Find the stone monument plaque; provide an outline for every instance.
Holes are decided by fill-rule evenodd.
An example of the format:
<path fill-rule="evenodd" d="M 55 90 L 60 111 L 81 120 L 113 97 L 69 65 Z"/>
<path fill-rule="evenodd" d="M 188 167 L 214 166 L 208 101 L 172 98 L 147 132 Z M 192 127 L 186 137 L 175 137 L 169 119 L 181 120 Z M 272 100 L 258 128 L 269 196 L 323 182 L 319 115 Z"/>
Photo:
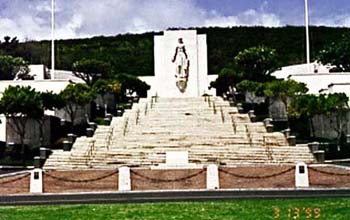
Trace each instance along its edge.
<path fill-rule="evenodd" d="M 198 97 L 207 92 L 209 84 L 208 80 L 207 63 L 207 52 L 206 35 L 198 35 L 196 30 L 180 30 L 178 31 L 164 31 L 164 35 L 159 36 L 155 36 L 154 40 L 155 74 L 155 86 L 152 87 L 152 91 L 156 92 L 161 97 Z"/>

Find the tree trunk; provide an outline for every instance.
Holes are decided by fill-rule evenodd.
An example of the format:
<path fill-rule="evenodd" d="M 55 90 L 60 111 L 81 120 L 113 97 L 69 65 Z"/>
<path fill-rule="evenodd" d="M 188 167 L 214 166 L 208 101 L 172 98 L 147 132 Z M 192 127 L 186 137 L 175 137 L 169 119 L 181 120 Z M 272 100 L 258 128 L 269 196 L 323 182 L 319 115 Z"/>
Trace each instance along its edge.
<path fill-rule="evenodd" d="M 20 137 L 21 141 L 20 139 L 21 149 L 21 151 L 20 152 L 23 165 L 25 165 L 25 158 L 26 160 L 25 153 L 25 146 L 24 142 L 25 134 L 26 133 L 20 135 Z"/>
<path fill-rule="evenodd" d="M 314 124 L 312 118 L 312 117 L 307 118 L 309 119 L 310 133 L 310 137 L 315 137 L 315 131 Z"/>

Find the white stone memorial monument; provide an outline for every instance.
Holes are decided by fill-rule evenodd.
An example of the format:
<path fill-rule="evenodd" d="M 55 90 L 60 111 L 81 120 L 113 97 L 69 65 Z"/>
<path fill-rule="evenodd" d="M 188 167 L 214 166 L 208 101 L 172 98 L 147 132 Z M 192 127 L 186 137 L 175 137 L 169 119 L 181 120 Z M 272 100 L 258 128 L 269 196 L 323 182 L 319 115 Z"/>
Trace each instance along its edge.
<path fill-rule="evenodd" d="M 208 165 L 207 170 L 207 189 L 213 190 L 218 189 L 219 189 L 219 173 L 218 166 L 215 164 L 210 164 L 212 165 Z"/>
<path fill-rule="evenodd" d="M 119 170 L 118 179 L 118 190 L 121 191 L 130 191 L 131 189 L 131 185 L 130 168 L 128 167 L 121 167 L 117 170 Z"/>
<path fill-rule="evenodd" d="M 209 91 L 208 90 L 209 83 L 208 80 L 207 48 L 206 39 L 206 35 L 198 35 L 196 30 L 181 30 L 177 31 L 164 31 L 164 35 L 160 36 L 155 36 L 154 41 L 155 77 L 153 85 L 151 85 L 151 91 L 161 97 L 198 97 Z"/>
<path fill-rule="evenodd" d="M 43 193 L 43 173 L 42 169 L 37 168 L 31 171 L 30 184 L 30 193 Z"/>
<path fill-rule="evenodd" d="M 309 187 L 309 181 L 307 165 L 303 162 L 298 162 L 300 163 L 297 163 L 295 171 L 295 186 L 298 187 Z"/>

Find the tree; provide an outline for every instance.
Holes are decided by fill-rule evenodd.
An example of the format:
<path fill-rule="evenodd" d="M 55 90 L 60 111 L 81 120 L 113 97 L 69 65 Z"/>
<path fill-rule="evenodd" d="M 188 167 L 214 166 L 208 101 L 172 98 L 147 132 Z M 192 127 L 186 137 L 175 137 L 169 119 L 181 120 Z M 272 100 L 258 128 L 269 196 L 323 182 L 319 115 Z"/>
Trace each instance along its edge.
<path fill-rule="evenodd" d="M 105 103 L 106 105 L 105 95 L 108 93 L 110 93 L 116 96 L 122 95 L 121 94 L 121 89 L 122 86 L 120 82 L 116 80 L 109 80 L 99 79 L 94 83 L 93 88 L 97 94 L 100 94 L 104 105 Z"/>
<path fill-rule="evenodd" d="M 269 82 L 266 83 L 264 91 L 265 96 L 269 99 L 270 105 L 275 101 L 281 101 L 284 105 L 286 113 L 288 114 L 289 100 L 293 100 L 296 96 L 304 94 L 308 91 L 308 89 L 304 83 L 300 83 L 293 80 L 287 79 L 289 80 L 276 80 Z M 289 123 L 287 120 L 288 124 L 288 128 L 289 127 Z"/>
<path fill-rule="evenodd" d="M 145 97 L 147 96 L 147 92 L 150 88 L 150 86 L 146 83 L 142 81 L 135 76 L 123 73 L 121 74 L 116 75 L 116 80 L 121 83 L 121 88 L 122 94 L 126 95 L 124 96 L 129 96 L 135 93 L 139 96 L 141 97 Z"/>
<path fill-rule="evenodd" d="M 7 54 L 13 54 L 13 53 L 17 48 L 17 47 L 19 44 L 19 39 L 18 41 L 17 37 L 13 37 L 12 40 L 10 36 L 5 36 L 4 38 L 4 42 L 0 42 L 0 49 L 4 51 Z"/>
<path fill-rule="evenodd" d="M 288 115 L 289 117 L 293 117 L 297 119 L 301 119 L 302 118 L 307 120 L 309 128 L 310 136 L 314 138 L 315 130 L 313 121 L 313 117 L 314 117 L 323 113 L 324 112 L 322 106 L 324 95 L 317 96 L 315 95 L 310 94 L 306 94 L 304 95 L 300 95 L 295 97 L 291 102 L 288 108 Z"/>
<path fill-rule="evenodd" d="M 257 47 L 253 47 L 244 50 L 238 53 L 238 54 L 234 59 L 234 64 L 237 71 L 242 73 L 245 79 L 251 80 L 253 81 L 264 82 L 271 79 L 271 73 L 278 68 L 278 64 L 276 52 L 275 50 L 264 46 Z"/>
<path fill-rule="evenodd" d="M 350 70 L 350 38 L 348 34 L 347 35 L 343 35 L 342 39 L 341 39 L 326 46 L 323 50 L 319 52 L 318 59 L 321 63 L 326 65 L 328 64 L 336 66 L 336 70 L 338 71 L 342 71 L 349 72 Z"/>
<path fill-rule="evenodd" d="M 16 74 L 20 76 L 25 77 L 29 72 L 29 70 L 28 63 L 21 58 L 20 57 L 4 56 L 0 56 L 0 80 L 12 80 L 15 78 Z"/>
<path fill-rule="evenodd" d="M 24 154 L 25 149 L 24 140 L 26 132 L 26 125 L 29 118 L 36 119 L 41 118 L 44 113 L 42 107 L 42 103 L 41 94 L 30 87 L 10 86 L 6 88 L 0 101 L 1 110 L 0 114 L 4 114 L 9 121 L 9 125 L 13 128 L 14 132 L 18 134 L 20 138 L 21 150 L 22 157 Z"/>
<path fill-rule="evenodd" d="M 221 95 L 224 94 L 229 91 L 232 93 L 233 93 L 235 85 L 235 84 L 240 82 L 243 78 L 242 74 L 238 73 L 232 68 L 223 68 L 220 72 L 217 79 L 216 80 L 211 82 L 210 84 L 210 88 L 215 88 L 217 93 Z"/>
<path fill-rule="evenodd" d="M 60 95 L 54 93 L 50 91 L 46 91 L 48 92 L 41 92 L 40 94 L 42 102 L 42 106 L 40 107 L 44 110 L 42 111 L 48 110 L 52 110 L 59 109 L 63 108 L 65 104 Z M 35 118 L 39 125 L 40 139 L 42 142 L 43 140 L 43 136 L 44 132 L 43 129 L 45 121 L 45 117 L 43 114 L 42 117 Z"/>
<path fill-rule="evenodd" d="M 97 60 L 93 59 L 83 59 L 73 63 L 72 69 L 74 75 L 82 79 L 87 85 L 91 86 L 99 79 L 103 79 L 107 78 L 110 73 L 111 69 L 110 65 L 102 61 Z"/>
<path fill-rule="evenodd" d="M 61 98 L 65 104 L 64 109 L 67 113 L 73 125 L 74 125 L 77 115 L 78 110 L 95 99 L 96 95 L 95 91 L 88 86 L 84 84 L 70 84 L 59 94 Z"/>
<path fill-rule="evenodd" d="M 255 99 L 260 96 L 264 96 L 264 83 L 252 81 L 247 80 L 243 80 L 243 81 L 237 84 L 237 90 L 243 92 L 244 94 L 245 92 L 246 98 L 247 96 L 251 104 L 252 102 L 254 107 L 254 105 Z M 249 95 L 246 93 L 250 93 Z"/>
<path fill-rule="evenodd" d="M 337 139 L 338 147 L 340 146 L 341 138 L 347 130 L 348 117 L 347 116 L 349 108 L 348 104 L 349 100 L 345 93 L 336 93 L 332 94 L 328 94 L 324 101 L 323 107 L 325 115 L 329 118 L 331 126 L 333 129 L 337 134 Z"/>
<path fill-rule="evenodd" d="M 341 138 L 345 134 L 347 127 L 348 120 L 347 116 L 348 112 L 348 104 L 349 98 L 343 93 L 333 93 L 335 94 L 321 95 L 317 96 L 313 95 L 302 95 L 297 97 L 293 99 L 288 110 L 288 114 L 292 117 L 299 118 L 306 118 L 309 120 L 310 130 L 310 136 L 314 136 L 314 128 L 312 118 L 317 115 L 323 115 L 327 117 L 330 122 L 330 126 L 337 134 L 337 140 L 338 146 L 340 146 Z"/>
<path fill-rule="evenodd" d="M 269 82 L 267 82 L 265 88 L 264 93 L 267 97 L 272 98 L 275 100 L 281 100 L 284 104 L 287 111 L 288 105 L 288 99 L 293 99 L 295 96 L 305 94 L 308 90 L 308 89 L 304 83 L 300 83 L 290 79 L 286 80 L 276 80 Z"/>

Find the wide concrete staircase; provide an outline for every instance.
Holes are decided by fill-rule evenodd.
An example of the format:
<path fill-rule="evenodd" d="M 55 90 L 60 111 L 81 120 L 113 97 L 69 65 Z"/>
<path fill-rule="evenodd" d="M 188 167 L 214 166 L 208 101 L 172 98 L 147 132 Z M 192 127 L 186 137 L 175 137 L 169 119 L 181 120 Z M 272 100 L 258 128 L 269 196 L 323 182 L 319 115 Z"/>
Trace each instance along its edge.
<path fill-rule="evenodd" d="M 165 162 L 165 155 L 167 151 L 188 151 L 189 163 L 230 165 L 245 164 L 268 164 L 275 163 L 282 164 L 303 161 L 307 163 L 316 162 L 308 147 L 304 145 L 289 146 L 283 133 L 277 132 L 268 133 L 263 122 L 252 123 L 248 114 L 239 114 L 236 107 L 231 107 L 219 97 L 201 98 L 156 98 L 141 99 L 139 103 L 133 105 L 132 109 L 126 111 L 122 117 L 114 117 L 110 126 L 98 126 L 92 138 L 83 137 L 78 138 L 69 152 L 65 152 L 61 150 L 55 150 L 46 162 L 43 168 L 50 169 L 114 168 L 122 166 L 141 167 L 157 165 Z"/>

